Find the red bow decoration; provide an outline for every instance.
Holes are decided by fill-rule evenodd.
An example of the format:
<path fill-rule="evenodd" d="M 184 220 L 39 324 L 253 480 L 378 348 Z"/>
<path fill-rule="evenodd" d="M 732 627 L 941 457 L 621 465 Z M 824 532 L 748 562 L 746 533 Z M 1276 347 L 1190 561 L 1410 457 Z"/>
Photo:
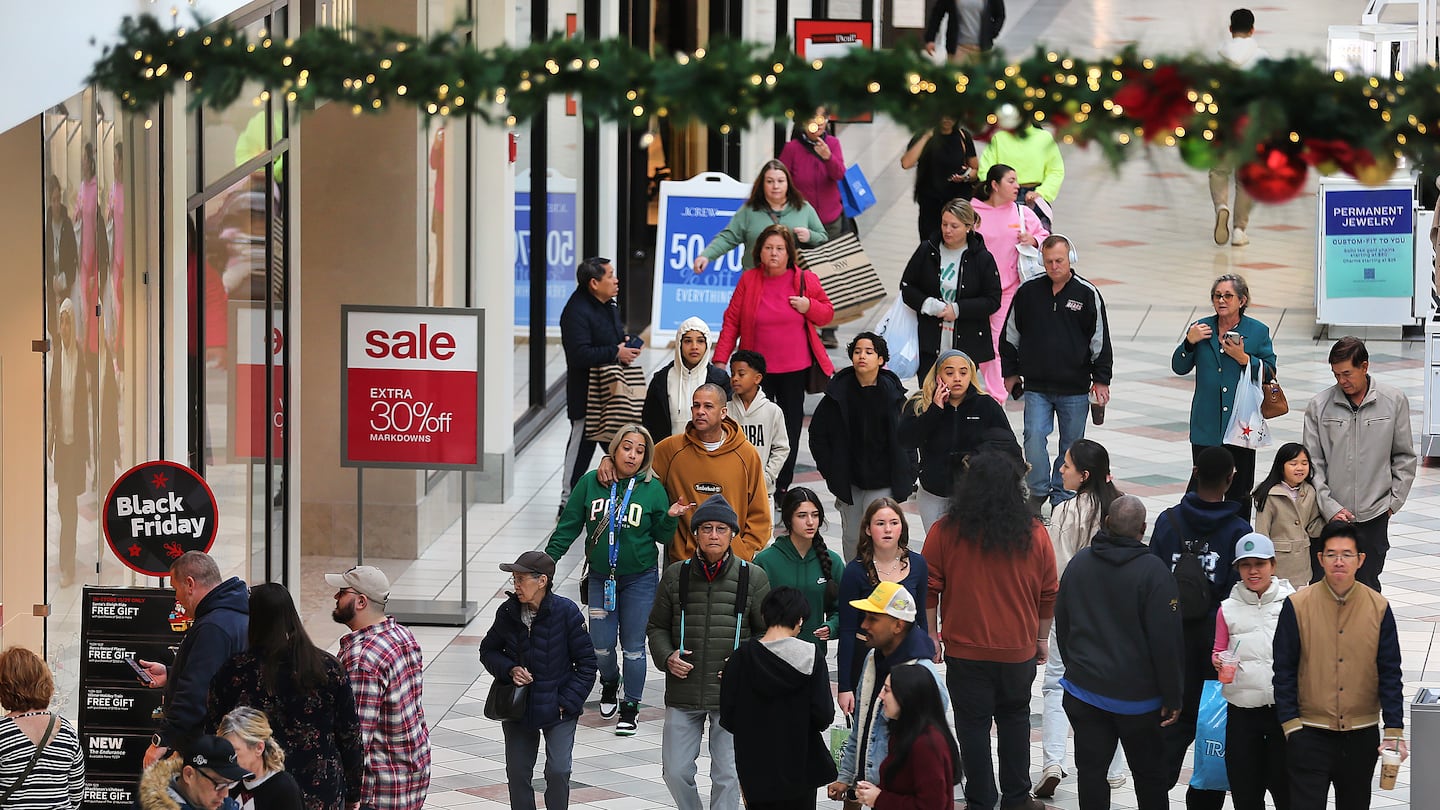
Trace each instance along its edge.
<path fill-rule="evenodd" d="M 1125 84 L 1113 96 L 1113 102 L 1123 108 L 1124 115 L 1141 122 L 1147 142 L 1172 133 L 1195 113 L 1194 103 L 1188 97 L 1190 82 L 1175 66 L 1167 65 L 1153 71 L 1127 72 Z"/>

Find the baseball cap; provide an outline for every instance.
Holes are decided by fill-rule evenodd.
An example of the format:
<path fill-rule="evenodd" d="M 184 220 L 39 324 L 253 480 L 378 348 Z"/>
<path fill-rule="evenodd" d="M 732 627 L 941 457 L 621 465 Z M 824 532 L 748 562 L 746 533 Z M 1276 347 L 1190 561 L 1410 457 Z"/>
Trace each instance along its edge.
<path fill-rule="evenodd" d="M 882 581 L 866 599 L 854 600 L 848 604 L 864 612 L 884 614 L 912 623 L 916 620 L 917 612 L 915 600 L 904 586 L 895 582 Z"/>
<path fill-rule="evenodd" d="M 1251 532 L 1244 535 L 1237 541 L 1234 558 L 1235 563 L 1248 558 L 1271 559 L 1275 557 L 1275 551 L 1273 543 L 1270 538 L 1257 532 Z"/>
<path fill-rule="evenodd" d="M 508 572 L 534 573 L 547 575 L 553 579 L 556 570 L 555 563 L 545 552 L 535 550 L 522 553 L 517 559 L 515 563 L 501 564 L 498 569 Z"/>
<path fill-rule="evenodd" d="M 386 603 L 392 587 L 386 575 L 379 568 L 372 566 L 356 566 L 341 574 L 325 573 L 325 580 L 328 585 L 337 589 L 350 588 L 364 595 L 374 602 Z"/>
<path fill-rule="evenodd" d="M 184 764 L 208 770 L 227 780 L 236 781 L 252 777 L 252 773 L 238 765 L 237 759 L 232 744 L 223 738 L 211 735 L 204 735 L 193 740 L 185 749 Z"/>

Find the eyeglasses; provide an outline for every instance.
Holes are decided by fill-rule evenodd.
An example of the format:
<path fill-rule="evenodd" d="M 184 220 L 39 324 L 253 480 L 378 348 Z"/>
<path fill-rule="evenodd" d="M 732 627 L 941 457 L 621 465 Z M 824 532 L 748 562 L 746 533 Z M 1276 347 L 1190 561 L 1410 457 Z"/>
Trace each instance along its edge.
<path fill-rule="evenodd" d="M 224 781 L 218 780 L 202 769 L 197 769 L 198 772 L 214 785 L 215 793 L 227 793 L 240 783 L 237 781 Z"/>
<path fill-rule="evenodd" d="M 1213 300 L 1220 301 L 1220 300 L 1227 301 L 1235 300 L 1238 297 L 1233 293 L 1228 292 L 1224 293 L 1215 293 L 1211 296 Z"/>
<path fill-rule="evenodd" d="M 730 526 L 723 524 L 715 524 L 707 523 L 696 528 L 696 534 L 729 535 L 733 532 Z"/>
<path fill-rule="evenodd" d="M 365 596 L 362 593 L 352 588 L 346 587 L 338 590 L 336 596 L 338 597 L 345 594 L 348 594 L 356 596 Z"/>
<path fill-rule="evenodd" d="M 1358 556 L 1356 552 L 1346 551 L 1343 552 L 1323 552 L 1323 558 L 1328 562 L 1332 562 L 1336 560 L 1354 561 Z"/>
<path fill-rule="evenodd" d="M 518 572 L 513 574 L 510 578 L 513 584 L 518 585 L 523 581 L 528 580 L 536 580 L 545 575 L 537 573 L 522 573 Z"/>

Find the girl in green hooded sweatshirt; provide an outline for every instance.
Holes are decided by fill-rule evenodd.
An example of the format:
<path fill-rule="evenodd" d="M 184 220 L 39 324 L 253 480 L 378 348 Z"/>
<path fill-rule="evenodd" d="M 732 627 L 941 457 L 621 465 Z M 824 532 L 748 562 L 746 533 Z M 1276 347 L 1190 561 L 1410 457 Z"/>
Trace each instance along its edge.
<path fill-rule="evenodd" d="M 838 625 L 837 599 L 840 574 L 845 566 L 839 554 L 829 549 L 819 530 L 825 523 L 823 507 L 817 494 L 808 488 L 796 486 L 788 490 L 781 506 L 782 521 L 787 532 L 755 556 L 754 563 L 764 570 L 773 588 L 788 586 L 800 589 L 810 606 L 810 614 L 802 626 L 799 638 L 815 643 L 820 655 L 824 656 L 826 643 L 836 637 Z"/>

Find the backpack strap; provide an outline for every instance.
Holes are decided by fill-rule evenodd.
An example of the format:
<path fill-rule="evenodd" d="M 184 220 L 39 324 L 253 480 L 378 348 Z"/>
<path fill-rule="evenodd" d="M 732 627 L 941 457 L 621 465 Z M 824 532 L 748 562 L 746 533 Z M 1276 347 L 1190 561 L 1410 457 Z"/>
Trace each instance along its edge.
<path fill-rule="evenodd" d="M 685 650 L 686 609 L 688 604 L 690 570 L 691 560 L 687 559 L 682 564 L 679 587 L 680 617 L 679 649 Z"/>
<path fill-rule="evenodd" d="M 1180 549 L 1182 553 L 1187 550 L 1193 550 L 1190 548 L 1192 541 L 1188 527 L 1184 520 L 1181 516 L 1179 506 L 1167 508 L 1164 513 L 1170 515 L 1170 520 L 1175 524 L 1180 540 Z"/>
<path fill-rule="evenodd" d="M 740 566 L 736 602 L 736 623 L 733 649 L 738 649 L 743 618 L 748 597 L 749 573 L 749 566 L 747 562 L 737 557 L 736 559 Z"/>

